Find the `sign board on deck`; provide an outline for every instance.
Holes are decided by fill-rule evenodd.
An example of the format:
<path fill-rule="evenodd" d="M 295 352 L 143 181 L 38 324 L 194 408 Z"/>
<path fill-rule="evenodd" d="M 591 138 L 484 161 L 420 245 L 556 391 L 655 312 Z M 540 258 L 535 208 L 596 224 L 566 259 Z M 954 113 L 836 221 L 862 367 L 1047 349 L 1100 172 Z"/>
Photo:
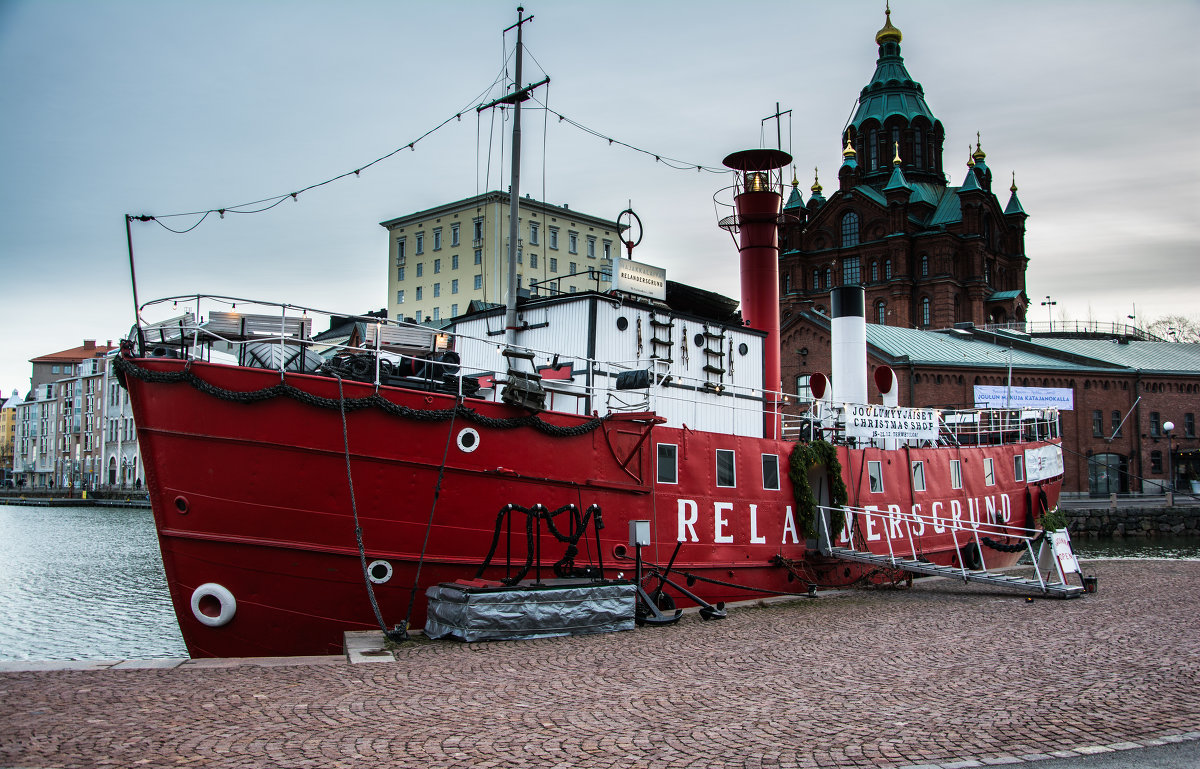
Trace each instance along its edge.
<path fill-rule="evenodd" d="M 1039 548 L 1038 561 L 1038 568 L 1043 573 L 1049 573 L 1051 568 L 1056 565 L 1060 576 L 1065 581 L 1066 574 L 1081 573 L 1080 567 L 1071 545 L 1068 529 L 1047 532 L 1047 541 Z"/>
<path fill-rule="evenodd" d="M 938 415 L 936 410 L 930 409 L 899 407 L 889 407 L 873 404 L 845 404 L 846 436 L 858 439 L 885 438 L 897 438 L 927 440 L 936 440 L 938 433 Z"/>
<path fill-rule="evenodd" d="M 627 292 L 661 300 L 665 300 L 666 273 L 665 269 L 623 258 L 619 258 L 614 261 L 614 286 L 616 290 Z"/>
<path fill-rule="evenodd" d="M 984 408 L 1056 408 L 1060 410 L 1073 410 L 1073 390 L 1069 388 L 1025 387 L 1009 387 L 1001 385 L 974 385 L 974 399 L 977 406 Z"/>

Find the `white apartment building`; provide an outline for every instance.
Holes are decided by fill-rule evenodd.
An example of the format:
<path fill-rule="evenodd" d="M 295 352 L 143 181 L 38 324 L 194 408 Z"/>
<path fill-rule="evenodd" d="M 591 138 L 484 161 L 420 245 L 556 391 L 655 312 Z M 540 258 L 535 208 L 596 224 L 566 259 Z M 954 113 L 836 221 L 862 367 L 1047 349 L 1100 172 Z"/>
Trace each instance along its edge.
<path fill-rule="evenodd" d="M 505 303 L 510 212 L 509 193 L 494 191 L 380 223 L 389 236 L 388 317 L 437 322 L 466 313 L 471 300 L 500 304 Z M 621 243 L 616 222 L 524 197 L 519 201 L 518 288 L 535 295 L 562 294 L 593 290 L 605 291 L 611 288 L 613 260 L 619 256 Z"/>

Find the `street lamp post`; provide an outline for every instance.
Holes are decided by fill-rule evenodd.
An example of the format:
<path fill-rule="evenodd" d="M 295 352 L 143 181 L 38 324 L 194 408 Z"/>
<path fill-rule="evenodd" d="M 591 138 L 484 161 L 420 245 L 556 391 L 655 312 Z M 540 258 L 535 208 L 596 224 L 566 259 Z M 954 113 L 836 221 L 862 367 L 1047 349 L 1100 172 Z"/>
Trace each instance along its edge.
<path fill-rule="evenodd" d="M 1050 331 L 1053 332 L 1053 320 L 1052 316 L 1053 312 L 1052 308 L 1058 303 L 1055 301 L 1051 301 L 1051 297 L 1047 295 L 1040 305 L 1048 307 L 1048 314 Z"/>
<path fill-rule="evenodd" d="M 1175 489 L 1175 482 L 1173 470 L 1172 443 L 1172 432 L 1176 425 L 1171 421 L 1167 421 L 1163 423 L 1163 429 L 1168 441 L 1168 481 L 1167 506 L 1173 506 L 1173 493 Z"/>

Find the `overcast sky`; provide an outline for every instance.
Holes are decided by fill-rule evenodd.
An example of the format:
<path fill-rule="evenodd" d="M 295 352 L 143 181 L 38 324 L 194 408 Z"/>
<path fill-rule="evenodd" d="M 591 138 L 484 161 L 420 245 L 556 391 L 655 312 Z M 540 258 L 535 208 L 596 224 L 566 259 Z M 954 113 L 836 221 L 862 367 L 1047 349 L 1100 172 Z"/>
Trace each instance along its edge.
<path fill-rule="evenodd" d="M 501 187 L 498 142 L 487 165 L 491 117 L 478 120 L 474 109 L 504 66 L 502 30 L 516 20 L 514 2 L 302 2 L 0 0 L 0 388 L 27 390 L 30 357 L 124 335 L 134 321 L 123 215 L 187 212 L 235 205 L 290 192 L 355 169 L 415 140 L 459 111 L 462 118 L 356 177 L 307 192 L 263 214 L 210 218 L 187 235 L 172 234 L 153 223 L 134 223 L 140 300 L 183 293 L 223 293 L 356 312 L 384 307 L 387 287 L 386 219 Z M 944 166 L 957 186 L 978 130 L 1004 205 L 1013 171 L 1026 213 L 1030 319 L 1049 320 L 1046 295 L 1056 302 L 1053 319 L 1122 321 L 1136 310 L 1140 323 L 1171 313 L 1198 316 L 1200 255 L 1200 56 L 1194 38 L 1200 19 L 1196 0 L 1113 2 L 892 0 L 906 65 L 946 130 Z M 764 145 L 762 121 L 779 104 L 793 115 L 783 126 L 784 148 L 794 154 L 806 200 L 816 166 L 827 192 L 836 186 L 840 134 L 876 64 L 875 32 L 884 24 L 883 0 L 752 2 L 529 2 L 525 82 L 550 75 L 549 107 L 611 138 L 692 164 L 715 166 L 731 151 Z M 712 195 L 730 182 L 725 175 L 681 171 L 527 109 L 522 192 L 610 219 L 631 202 L 645 224 L 645 239 L 634 257 L 666 268 L 670 278 L 736 295 L 737 255 L 728 235 L 717 227 Z"/>

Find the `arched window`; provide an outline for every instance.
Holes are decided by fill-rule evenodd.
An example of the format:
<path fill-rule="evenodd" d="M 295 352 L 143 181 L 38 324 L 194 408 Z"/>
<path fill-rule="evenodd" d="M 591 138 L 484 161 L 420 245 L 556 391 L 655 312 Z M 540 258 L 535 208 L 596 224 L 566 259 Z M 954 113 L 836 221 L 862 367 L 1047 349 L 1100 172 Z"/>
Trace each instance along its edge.
<path fill-rule="evenodd" d="M 832 285 L 832 272 L 830 268 L 826 268 L 824 275 L 824 289 L 830 289 Z"/>
<path fill-rule="evenodd" d="M 852 211 L 843 215 L 841 222 L 841 231 L 842 247 L 851 247 L 859 244 L 859 219 L 856 213 Z"/>
<path fill-rule="evenodd" d="M 920 277 L 929 277 L 929 257 L 923 253 L 920 258 Z"/>
<path fill-rule="evenodd" d="M 931 324 L 931 305 L 929 297 L 924 297 L 921 301 L 921 325 L 926 327 Z"/>
<path fill-rule="evenodd" d="M 876 301 L 876 323 L 880 325 L 886 325 L 886 303 L 882 300 Z"/>
<path fill-rule="evenodd" d="M 877 130 L 873 129 L 869 132 L 870 150 L 870 169 L 874 170 L 878 168 L 878 134 Z"/>
<path fill-rule="evenodd" d="M 914 152 L 913 165 L 919 168 L 923 166 L 923 138 L 921 129 L 918 127 L 914 129 L 914 139 L 913 148 Z"/>
<path fill-rule="evenodd" d="M 811 281 L 810 290 L 818 290 L 820 287 L 820 273 L 818 269 L 814 268 L 812 271 L 812 277 Z"/>
<path fill-rule="evenodd" d="M 875 282 L 879 280 L 878 261 L 872 261 L 870 267 L 870 281 Z"/>
<path fill-rule="evenodd" d="M 791 284 L 792 282 L 790 273 L 784 273 L 784 294 L 791 293 Z"/>
<path fill-rule="evenodd" d="M 890 149 L 894 153 L 893 158 L 899 151 L 898 147 L 900 139 L 900 132 L 899 127 L 893 126 L 892 131 L 892 145 Z"/>
<path fill-rule="evenodd" d="M 892 280 L 892 264 L 890 259 L 886 259 L 884 263 L 884 280 Z"/>

